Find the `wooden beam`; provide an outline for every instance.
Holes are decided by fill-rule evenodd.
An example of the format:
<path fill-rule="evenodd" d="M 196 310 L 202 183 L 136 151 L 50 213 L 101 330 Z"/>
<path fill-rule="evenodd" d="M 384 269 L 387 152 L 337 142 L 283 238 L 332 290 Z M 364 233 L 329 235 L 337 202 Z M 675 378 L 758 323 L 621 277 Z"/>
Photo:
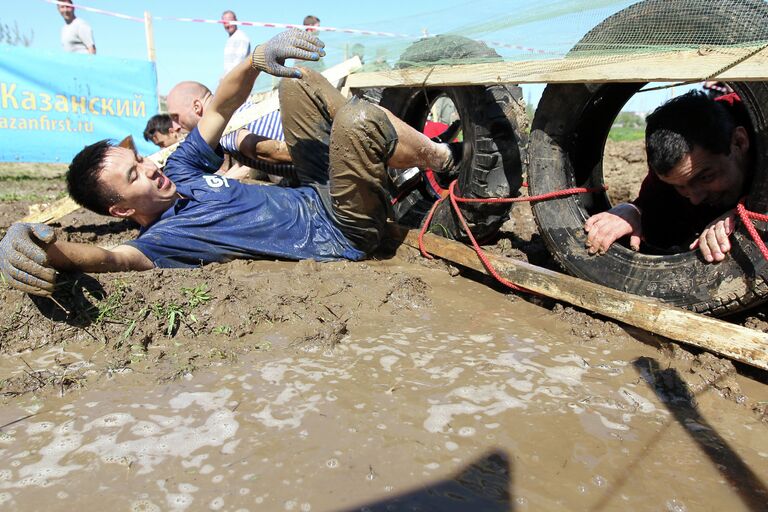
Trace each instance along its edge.
<path fill-rule="evenodd" d="M 234 115 L 225 129 L 224 134 L 230 133 L 279 108 L 279 103 L 277 91 L 271 91 L 260 101 L 251 105 Z M 48 223 L 53 222 L 81 208 L 69 196 L 56 201 L 43 210 L 31 213 L 18 221 L 32 223 Z M 321 73 L 337 88 L 339 83 L 351 73 L 363 66 L 358 56 L 329 68 Z M 179 143 L 160 150 L 147 157 L 161 167 L 165 164 L 167 159 L 177 147 Z"/>
<path fill-rule="evenodd" d="M 768 371 L 768 334 L 667 305 L 657 301 L 623 292 L 509 258 L 487 254 L 496 271 L 505 278 L 527 289 L 545 296 L 572 304 L 616 320 L 623 322 L 686 344 L 698 347 Z M 486 271 L 473 249 L 461 243 L 427 233 L 424 237 L 426 251 L 434 255 L 460 265 L 482 272 Z M 390 237 L 418 249 L 418 231 L 392 226 Z"/>
<path fill-rule="evenodd" d="M 768 80 L 768 49 L 757 47 L 740 47 L 705 51 L 697 50 L 611 56 L 577 57 L 528 61 L 508 61 L 495 63 L 433 66 L 353 74 L 348 80 L 347 87 L 354 89 L 373 87 L 392 87 L 490 85 L 501 83 L 572 83 L 701 81 L 728 67 L 715 78 L 720 80 L 741 81 L 759 81 Z M 733 65 L 741 59 L 757 51 L 743 62 Z"/>

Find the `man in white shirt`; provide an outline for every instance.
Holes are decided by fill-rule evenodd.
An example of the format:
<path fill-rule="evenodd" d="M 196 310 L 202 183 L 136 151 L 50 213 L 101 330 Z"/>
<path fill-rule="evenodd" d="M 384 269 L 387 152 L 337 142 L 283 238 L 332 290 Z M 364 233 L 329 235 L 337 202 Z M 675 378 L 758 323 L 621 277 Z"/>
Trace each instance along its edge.
<path fill-rule="evenodd" d="M 70 0 L 61 0 L 61 3 L 57 4 L 58 10 L 65 22 L 61 30 L 61 43 L 64 50 L 68 52 L 87 54 L 96 54 L 96 50 L 92 28 L 83 20 L 75 16 L 75 9 Z"/>
<path fill-rule="evenodd" d="M 224 48 L 224 75 L 249 56 L 251 52 L 250 40 L 244 32 L 239 30 L 236 24 L 230 23 L 237 20 L 235 13 L 230 10 L 226 10 L 222 15 L 221 19 L 225 30 L 229 35 L 227 42 Z"/>

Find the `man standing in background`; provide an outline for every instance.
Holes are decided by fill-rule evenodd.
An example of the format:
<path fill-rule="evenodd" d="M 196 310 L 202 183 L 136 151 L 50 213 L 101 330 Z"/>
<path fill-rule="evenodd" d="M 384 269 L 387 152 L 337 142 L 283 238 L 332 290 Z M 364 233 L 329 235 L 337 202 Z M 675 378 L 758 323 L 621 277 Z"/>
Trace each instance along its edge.
<path fill-rule="evenodd" d="M 230 22 L 238 20 L 235 14 L 231 9 L 223 12 L 221 19 L 225 30 L 229 36 L 224 48 L 224 68 L 223 75 L 226 74 L 238 64 L 247 58 L 251 52 L 250 40 L 244 32 L 239 30 L 236 24 Z"/>
<path fill-rule="evenodd" d="M 320 19 L 313 15 L 306 15 L 303 20 L 303 24 L 306 28 L 304 29 L 308 32 L 318 32 L 315 27 L 320 26 Z M 320 60 L 316 61 L 311 61 L 303 62 L 302 66 L 312 69 L 316 71 L 321 72 L 326 69 L 325 64 L 321 58 Z"/>
<path fill-rule="evenodd" d="M 306 15 L 303 21 L 303 25 L 309 28 L 304 29 L 308 32 L 313 32 L 317 30 L 310 27 L 315 27 L 320 25 L 320 19 L 313 15 Z"/>
<path fill-rule="evenodd" d="M 96 49 L 94 41 L 92 28 L 83 20 L 75 16 L 75 9 L 70 0 L 62 0 L 57 6 L 58 10 L 65 22 L 61 30 L 61 43 L 64 50 L 68 52 L 87 54 L 96 54 Z"/>

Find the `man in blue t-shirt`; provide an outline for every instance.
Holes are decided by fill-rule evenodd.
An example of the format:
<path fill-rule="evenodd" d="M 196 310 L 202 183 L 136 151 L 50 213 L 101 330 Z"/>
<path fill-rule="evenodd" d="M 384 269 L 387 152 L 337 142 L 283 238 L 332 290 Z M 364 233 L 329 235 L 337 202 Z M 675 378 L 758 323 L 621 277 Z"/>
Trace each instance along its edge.
<path fill-rule="evenodd" d="M 360 260 L 378 247 L 383 235 L 389 208 L 385 188 L 387 166 L 430 168 L 450 172 L 456 160 L 449 146 L 433 142 L 384 109 L 361 100 L 347 100 L 319 74 L 311 70 L 284 67 L 285 58 L 316 60 L 325 54 L 322 42 L 310 33 L 294 29 L 278 35 L 255 49 L 250 60 L 237 65 L 221 82 L 210 105 L 196 127 L 169 159 L 164 170 L 130 150 L 102 141 L 87 147 L 74 158 L 67 175 L 69 193 L 79 204 L 98 213 L 133 220 L 142 226 L 139 238 L 111 249 L 56 240 L 53 229 L 43 224 L 13 224 L 0 243 L 0 271 L 11 287 L 44 297 L 54 291 L 56 270 L 78 270 L 88 272 L 146 270 L 158 267 L 194 266 L 240 258 L 271 258 L 331 260 Z M 301 170 L 306 186 L 293 188 L 245 184 L 209 173 L 220 168 L 222 155 L 219 140 L 234 111 L 245 101 L 260 71 L 284 77 L 279 90 L 285 136 L 294 164 Z"/>

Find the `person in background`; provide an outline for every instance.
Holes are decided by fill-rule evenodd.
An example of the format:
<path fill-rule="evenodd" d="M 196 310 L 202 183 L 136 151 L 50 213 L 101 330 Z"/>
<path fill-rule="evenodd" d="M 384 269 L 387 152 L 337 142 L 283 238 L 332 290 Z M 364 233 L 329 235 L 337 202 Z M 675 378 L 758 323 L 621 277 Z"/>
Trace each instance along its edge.
<path fill-rule="evenodd" d="M 247 58 L 251 52 L 251 47 L 249 38 L 243 31 L 239 30 L 237 25 L 230 23 L 238 20 L 235 14 L 232 10 L 227 10 L 222 13 L 221 21 L 225 30 L 229 36 L 224 48 L 224 68 L 223 75 L 225 75 L 238 64 Z"/>
<path fill-rule="evenodd" d="M 66 23 L 61 29 L 61 43 L 64 50 L 71 53 L 96 54 L 96 48 L 94 40 L 92 28 L 83 20 L 75 16 L 75 9 L 70 0 L 61 0 L 57 7 L 60 14 Z"/>
<path fill-rule="evenodd" d="M 306 15 L 303 20 L 303 24 L 306 28 L 304 29 L 308 32 L 313 33 L 319 32 L 315 27 L 320 26 L 320 19 L 313 15 Z M 311 61 L 303 62 L 301 66 L 320 72 L 324 71 L 326 67 L 323 59 L 316 61 Z"/>
<path fill-rule="evenodd" d="M 157 114 L 150 118 L 143 133 L 144 139 L 155 144 L 161 148 L 166 148 L 182 140 L 183 137 L 178 128 L 174 126 L 170 115 L 166 114 Z"/>
<path fill-rule="evenodd" d="M 320 19 L 313 15 L 306 15 L 303 21 L 303 25 L 307 27 L 305 30 L 308 32 L 314 32 L 317 30 L 311 27 L 320 26 Z"/>
<path fill-rule="evenodd" d="M 219 140 L 223 151 L 232 158 L 237 165 L 225 171 L 228 177 L 240 178 L 249 177 L 260 179 L 267 179 L 275 183 L 286 186 L 298 186 L 298 176 L 292 164 L 290 155 L 286 146 L 279 109 L 254 120 L 241 129 L 225 135 Z M 197 125 L 213 101 L 213 94 L 204 84 L 194 81 L 184 81 L 175 85 L 167 95 L 167 106 L 174 128 L 183 133 L 191 132 Z M 248 100 L 236 112 L 250 109 L 253 105 Z"/>

